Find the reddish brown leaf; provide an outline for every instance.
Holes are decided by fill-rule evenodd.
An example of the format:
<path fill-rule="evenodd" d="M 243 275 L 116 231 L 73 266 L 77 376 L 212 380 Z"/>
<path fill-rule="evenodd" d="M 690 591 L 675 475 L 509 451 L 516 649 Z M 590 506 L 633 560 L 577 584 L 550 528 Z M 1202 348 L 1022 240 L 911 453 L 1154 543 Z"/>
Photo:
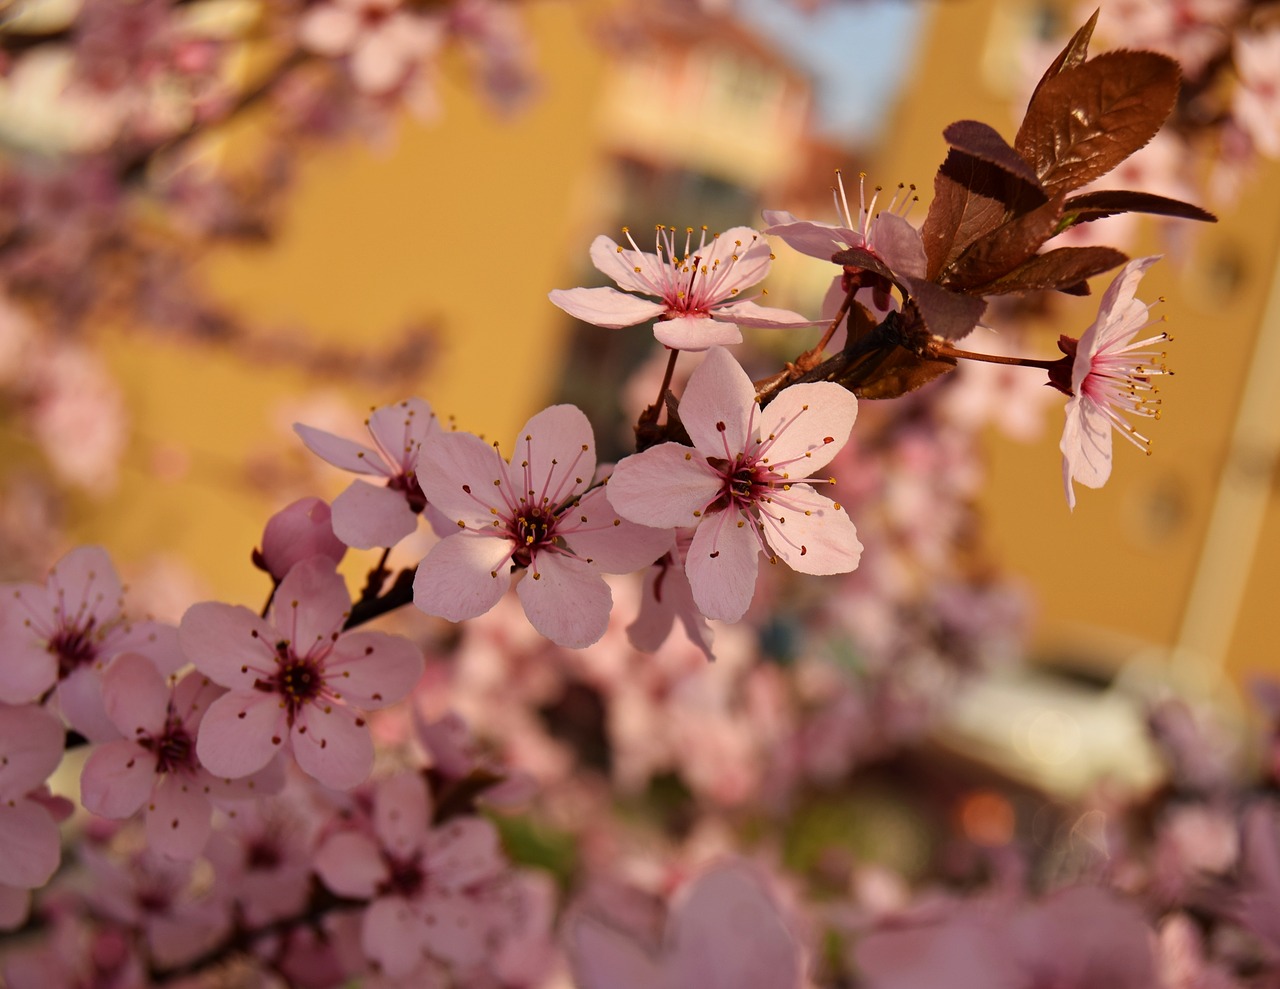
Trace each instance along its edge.
<path fill-rule="evenodd" d="M 895 346 L 883 358 L 862 384 L 849 388 L 857 397 L 867 399 L 892 399 L 915 390 L 956 368 L 955 359 L 929 358 L 920 356 L 901 346 Z"/>
<path fill-rule="evenodd" d="M 1178 200 L 1148 193 L 1118 190 L 1104 190 L 1073 197 L 1065 202 L 1063 207 L 1064 221 L 1063 229 L 1071 225 L 1090 221 L 1125 212 L 1135 212 L 1162 215 L 1206 222 L 1218 222 L 1215 215 L 1195 205 Z"/>
<path fill-rule="evenodd" d="M 1085 62 L 1088 52 L 1088 46 L 1100 12 L 1100 8 L 1095 10 L 1090 18 L 1073 36 L 1044 73 L 1033 92 L 1028 108 L 1034 102 L 1042 87 L 1050 80 L 1064 71 L 1075 67 Z"/>
<path fill-rule="evenodd" d="M 898 284 L 898 277 L 880 259 L 870 252 L 860 248 L 852 247 L 832 255 L 832 262 L 851 268 L 859 268 L 881 276 L 894 284 Z"/>
<path fill-rule="evenodd" d="M 1104 247 L 1066 247 L 1052 250 L 1035 257 L 1000 279 L 982 288 L 983 294 L 989 295 L 1028 290 L 1073 290 L 1069 294 L 1080 294 L 1077 285 L 1089 278 L 1125 263 L 1129 257 L 1120 251 Z"/>
<path fill-rule="evenodd" d="M 1152 138 L 1174 107 L 1179 87 L 1179 67 L 1173 59 L 1152 52 L 1112 51 L 1064 71 L 1044 83 L 1029 106 L 1013 147 L 1034 166 L 1046 191 L 1051 195 L 1079 187 L 1107 173 Z"/>
<path fill-rule="evenodd" d="M 928 263 L 927 276 L 932 281 L 974 241 L 1002 224 L 1007 216 L 1025 203 L 1025 211 L 1037 207 L 1045 198 L 1039 190 L 994 165 L 961 151 L 952 148 L 935 177 L 934 198 L 921 231 Z"/>
<path fill-rule="evenodd" d="M 976 325 L 986 308 L 986 303 L 983 299 L 955 293 L 927 280 L 908 276 L 904 278 L 912 298 L 928 331 L 937 336 L 947 339 L 958 339 L 968 334 Z"/>
<path fill-rule="evenodd" d="M 1063 206 L 1063 195 L 1059 196 L 1036 209 L 1010 220 L 974 241 L 947 271 L 941 283 L 952 289 L 963 290 L 993 282 L 1029 260 L 1057 230 Z"/>
<path fill-rule="evenodd" d="M 1039 182 L 1034 170 L 1004 139 L 995 129 L 984 123 L 972 120 L 962 120 L 950 124 L 943 132 L 944 139 L 954 148 L 994 165 L 1014 175 L 1033 186 L 1038 186 Z"/>

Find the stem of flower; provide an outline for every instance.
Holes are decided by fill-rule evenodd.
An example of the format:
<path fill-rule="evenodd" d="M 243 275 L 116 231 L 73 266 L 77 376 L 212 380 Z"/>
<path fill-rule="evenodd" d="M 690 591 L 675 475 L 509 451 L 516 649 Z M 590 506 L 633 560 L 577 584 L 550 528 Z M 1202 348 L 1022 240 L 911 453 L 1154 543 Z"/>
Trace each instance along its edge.
<path fill-rule="evenodd" d="M 942 344 L 933 351 L 936 356 L 972 360 L 990 363 L 1030 367 L 1048 370 L 1061 363 L 1062 358 L 1051 360 L 1042 360 L 1027 358 L 975 353 L 954 348 L 947 344 Z"/>

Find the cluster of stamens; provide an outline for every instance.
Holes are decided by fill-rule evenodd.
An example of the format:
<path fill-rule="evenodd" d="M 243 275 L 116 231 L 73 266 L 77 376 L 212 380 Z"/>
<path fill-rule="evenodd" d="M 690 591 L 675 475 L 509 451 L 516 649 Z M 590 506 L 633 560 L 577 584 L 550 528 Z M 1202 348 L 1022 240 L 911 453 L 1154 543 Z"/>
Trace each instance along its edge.
<path fill-rule="evenodd" d="M 735 239 L 733 249 L 725 263 L 719 258 L 706 259 L 715 249 L 720 234 L 711 234 L 708 241 L 708 227 L 702 225 L 697 246 L 693 245 L 694 227 L 686 227 L 683 255 L 676 250 L 677 228 L 658 223 L 656 230 L 654 255 L 647 254 L 640 249 L 626 226 L 623 233 L 635 253 L 637 261 L 632 267 L 647 287 L 646 291 L 661 298 L 680 314 L 706 315 L 713 304 L 738 294 L 740 288 L 726 285 L 742 255 L 753 246 L 758 238 L 754 236 L 748 244 Z M 652 266 L 648 260 L 655 255 L 658 263 Z M 619 245 L 618 254 L 626 250 Z"/>
<path fill-rule="evenodd" d="M 837 186 L 832 189 L 836 210 L 847 228 L 859 232 L 863 241 L 862 246 L 874 252 L 872 241 L 872 221 L 880 215 L 876 208 L 884 187 L 877 185 L 874 189 L 869 203 L 866 198 L 866 172 L 859 174 L 859 209 L 856 222 L 847 198 L 841 172 L 836 170 Z M 882 209 L 905 219 L 919 200 L 914 183 L 909 186 L 899 182 L 888 204 Z"/>
<path fill-rule="evenodd" d="M 1172 374 L 1165 364 L 1166 352 L 1148 349 L 1172 339 L 1165 331 L 1113 350 L 1101 350 L 1092 357 L 1090 371 L 1081 384 L 1080 392 L 1102 410 L 1122 435 L 1149 455 L 1152 441 L 1123 416 L 1130 415 L 1159 420 L 1162 401 L 1152 378 Z M 1164 321 L 1162 317 L 1148 323 L 1137 332 Z"/>

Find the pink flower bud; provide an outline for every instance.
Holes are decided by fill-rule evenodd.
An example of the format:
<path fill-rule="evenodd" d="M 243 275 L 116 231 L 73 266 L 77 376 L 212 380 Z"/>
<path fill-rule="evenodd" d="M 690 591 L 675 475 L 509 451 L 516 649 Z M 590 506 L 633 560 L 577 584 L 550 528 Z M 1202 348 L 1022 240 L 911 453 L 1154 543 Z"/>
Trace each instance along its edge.
<path fill-rule="evenodd" d="M 295 564 L 311 556 L 323 555 L 333 560 L 335 564 L 341 561 L 347 548 L 335 535 L 332 528 L 330 507 L 324 500 L 314 497 L 307 497 L 294 502 L 271 517 L 267 523 L 263 534 L 261 551 L 255 555 L 255 562 L 279 582 Z"/>

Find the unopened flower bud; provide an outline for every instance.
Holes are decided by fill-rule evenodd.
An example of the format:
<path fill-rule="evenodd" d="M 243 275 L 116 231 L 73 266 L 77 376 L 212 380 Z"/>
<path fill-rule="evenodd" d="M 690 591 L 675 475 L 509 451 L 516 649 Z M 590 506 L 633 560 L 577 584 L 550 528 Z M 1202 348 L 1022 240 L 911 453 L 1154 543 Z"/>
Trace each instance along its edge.
<path fill-rule="evenodd" d="M 320 498 L 308 497 L 294 502 L 272 516 L 266 525 L 262 540 L 262 549 L 254 553 L 254 562 L 277 581 L 281 580 L 296 563 L 311 556 L 323 555 L 338 563 L 343 557 L 347 548 L 335 535 L 332 528 L 330 505 Z"/>

